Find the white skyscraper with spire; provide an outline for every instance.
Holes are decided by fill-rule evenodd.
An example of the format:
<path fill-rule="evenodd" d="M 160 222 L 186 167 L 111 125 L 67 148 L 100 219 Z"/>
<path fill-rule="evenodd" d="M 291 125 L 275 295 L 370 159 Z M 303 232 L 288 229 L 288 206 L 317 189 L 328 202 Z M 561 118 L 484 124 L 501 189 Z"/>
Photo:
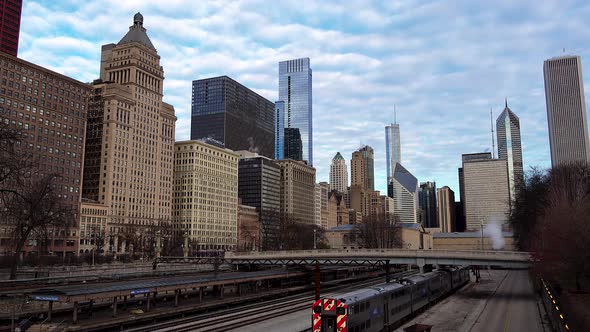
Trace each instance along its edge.
<path fill-rule="evenodd" d="M 393 177 L 394 171 L 397 163 L 401 163 L 401 153 L 400 134 L 400 130 L 399 125 L 396 120 L 396 111 L 394 105 L 394 122 L 390 125 L 385 126 L 386 150 L 387 176 L 388 185 Z"/>
<path fill-rule="evenodd" d="M 348 185 L 348 174 L 346 162 L 339 151 L 332 160 L 330 171 L 330 191 L 335 190 L 341 193 L 346 193 Z"/>
<path fill-rule="evenodd" d="M 507 99 L 506 101 L 505 108 L 497 119 L 496 124 L 498 151 L 498 158 L 507 161 L 509 190 L 511 202 L 516 199 L 516 195 L 523 181 L 523 164 L 521 143 L 520 126 L 519 119 L 507 105 Z"/>

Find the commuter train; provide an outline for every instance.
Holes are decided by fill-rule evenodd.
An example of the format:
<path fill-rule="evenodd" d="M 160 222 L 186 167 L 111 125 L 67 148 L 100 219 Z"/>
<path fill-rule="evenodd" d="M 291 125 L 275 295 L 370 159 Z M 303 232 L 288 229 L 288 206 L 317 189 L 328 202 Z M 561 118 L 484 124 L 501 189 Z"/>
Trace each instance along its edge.
<path fill-rule="evenodd" d="M 459 267 L 461 268 L 439 269 L 428 273 L 412 275 L 397 281 L 335 295 L 315 301 L 312 308 L 312 332 L 374 332 L 389 331 L 398 322 L 404 318 L 423 309 L 428 305 L 435 302 L 449 293 L 457 289 L 469 281 L 469 267 Z"/>

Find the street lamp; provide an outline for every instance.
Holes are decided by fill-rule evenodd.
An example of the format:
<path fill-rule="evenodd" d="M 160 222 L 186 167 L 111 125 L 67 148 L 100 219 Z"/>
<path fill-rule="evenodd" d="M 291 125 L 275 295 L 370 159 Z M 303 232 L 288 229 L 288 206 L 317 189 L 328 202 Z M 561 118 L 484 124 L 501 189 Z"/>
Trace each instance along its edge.
<path fill-rule="evenodd" d="M 484 250 L 483 235 L 483 221 L 484 220 L 480 219 L 481 235 L 481 248 L 482 252 Z"/>

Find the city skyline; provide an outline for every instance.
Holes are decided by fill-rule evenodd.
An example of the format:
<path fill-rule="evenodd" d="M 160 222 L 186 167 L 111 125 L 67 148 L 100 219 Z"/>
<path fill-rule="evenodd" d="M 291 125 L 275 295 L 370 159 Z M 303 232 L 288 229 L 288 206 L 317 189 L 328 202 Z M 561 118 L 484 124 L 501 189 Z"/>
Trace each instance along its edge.
<path fill-rule="evenodd" d="M 217 75 L 228 75 L 270 100 L 278 100 L 278 62 L 308 56 L 314 64 L 314 165 L 318 170 L 317 181 L 328 180 L 331 157 L 338 151 L 347 157 L 363 143 L 375 147 L 375 189 L 386 192 L 386 174 L 383 126 L 389 123 L 394 102 L 398 105 L 398 123 L 405 128 L 402 142 L 405 166 L 421 181 L 435 181 L 459 192 L 456 171 L 461 162 L 460 154 L 490 150 L 488 114 L 491 105 L 495 118 L 502 109 L 504 97 L 508 97 L 521 118 L 524 170 L 531 166 L 550 167 L 542 68 L 544 60 L 561 54 L 563 46 L 570 53 L 581 55 L 583 64 L 587 59 L 587 50 L 575 47 L 583 41 L 579 26 L 590 11 L 588 6 L 557 7 L 553 4 L 517 4 L 531 12 L 526 20 L 515 20 L 505 14 L 515 11 L 510 3 L 477 11 L 490 13 L 490 26 L 476 24 L 483 14 L 476 14 L 467 2 L 454 9 L 465 21 L 443 25 L 449 31 L 433 33 L 425 27 L 417 28 L 426 20 L 431 21 L 430 27 L 449 22 L 432 19 L 431 15 L 445 9 L 436 4 L 425 4 L 417 14 L 411 4 L 400 4 L 398 9 L 368 5 L 364 10 L 334 5 L 310 4 L 305 7 L 286 4 L 293 14 L 281 21 L 272 11 L 256 12 L 253 6 L 236 3 L 229 6 L 198 4 L 187 14 L 187 3 L 161 4 L 146 1 L 104 6 L 104 11 L 96 15 L 99 3 L 93 2 L 70 8 L 58 4 L 27 1 L 23 6 L 19 54 L 23 59 L 37 63 L 79 80 L 90 82 L 98 75 L 97 61 L 100 57 L 100 45 L 120 37 L 119 21 L 127 21 L 129 16 L 138 11 L 150 18 L 151 38 L 162 57 L 162 65 L 166 68 L 165 101 L 175 105 L 178 116 L 176 140 L 188 139 L 190 128 L 190 81 Z M 565 26 L 547 25 L 530 29 L 530 24 L 536 20 L 551 21 L 555 11 L 571 11 L 572 17 Z M 246 22 L 259 19 L 267 23 L 265 31 L 253 28 L 240 35 L 233 36 Z M 462 33 L 452 45 L 441 43 L 447 33 Z M 334 14 L 324 24 L 317 23 L 327 10 Z M 370 40 L 362 50 L 353 47 L 362 40 Z M 488 33 L 490 40 L 477 41 L 481 33 Z M 433 56 L 428 55 L 427 44 L 435 45 Z M 235 16 L 235 23 L 226 23 L 229 15 Z M 375 15 L 369 24 L 365 15 Z M 305 41 L 298 32 L 307 32 Z M 395 34 L 390 36 L 384 32 L 394 30 Z M 402 29 L 390 29 L 399 25 Z"/>

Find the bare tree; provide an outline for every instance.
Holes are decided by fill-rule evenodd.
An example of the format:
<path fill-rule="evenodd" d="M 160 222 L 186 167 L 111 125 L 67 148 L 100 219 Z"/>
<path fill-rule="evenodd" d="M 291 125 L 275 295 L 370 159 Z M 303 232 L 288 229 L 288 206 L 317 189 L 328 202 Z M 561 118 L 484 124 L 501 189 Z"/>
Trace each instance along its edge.
<path fill-rule="evenodd" d="M 394 224 L 396 223 L 391 223 L 385 214 L 375 214 L 364 218 L 362 222 L 355 225 L 353 233 L 359 245 L 366 248 L 401 248 L 402 244 L 401 237 L 401 229 Z"/>
<path fill-rule="evenodd" d="M 316 246 L 318 248 L 326 247 L 327 242 L 323 228 L 319 226 L 303 223 L 292 215 L 288 214 L 289 215 L 282 215 L 280 219 L 279 250 L 313 249 L 315 236 Z"/>
<path fill-rule="evenodd" d="M 260 216 L 261 250 L 275 250 L 279 248 L 280 226 L 281 220 L 280 222 L 281 217 L 279 211 L 267 209 L 261 211 Z"/>
<path fill-rule="evenodd" d="M 19 263 L 20 254 L 28 239 L 34 239 L 44 244 L 49 240 L 49 230 L 68 228 L 75 224 L 75 216 L 73 208 L 56 194 L 55 174 L 49 174 L 36 176 L 28 179 L 26 185 L 10 189 L 5 188 L 2 197 L 4 220 L 13 232 L 12 241 L 13 257 L 11 268 L 10 279 L 14 279 L 16 275 L 16 270 Z"/>

